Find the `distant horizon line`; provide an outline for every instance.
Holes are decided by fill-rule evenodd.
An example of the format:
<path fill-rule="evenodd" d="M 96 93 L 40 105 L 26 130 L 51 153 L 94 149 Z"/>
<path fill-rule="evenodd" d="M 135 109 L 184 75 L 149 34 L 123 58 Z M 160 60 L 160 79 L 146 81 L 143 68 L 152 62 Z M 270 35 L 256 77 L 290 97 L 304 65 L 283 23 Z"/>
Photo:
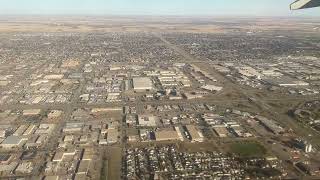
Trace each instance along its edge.
<path fill-rule="evenodd" d="M 238 15 L 212 15 L 197 15 L 199 14 L 191 15 L 184 15 L 164 14 L 157 14 L 153 15 L 149 14 L 67 14 L 37 14 L 28 14 L 30 13 L 24 14 L 1 14 L 0 12 L 0 17 L 22 17 L 20 16 L 28 17 L 32 17 L 36 16 L 41 17 L 89 17 L 169 17 L 190 18 L 195 17 L 210 18 L 214 17 L 223 18 L 272 18 L 319 18 L 319 16 L 315 15 L 314 16 L 310 15 L 295 15 L 291 16 L 285 15 L 242 15 L 244 14 Z"/>

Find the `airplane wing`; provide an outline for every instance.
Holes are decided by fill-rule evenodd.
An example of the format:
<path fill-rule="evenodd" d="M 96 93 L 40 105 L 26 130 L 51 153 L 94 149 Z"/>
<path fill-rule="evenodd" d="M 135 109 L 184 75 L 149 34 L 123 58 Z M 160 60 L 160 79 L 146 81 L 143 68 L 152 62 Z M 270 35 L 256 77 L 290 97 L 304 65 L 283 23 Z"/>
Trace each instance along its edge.
<path fill-rule="evenodd" d="M 296 0 L 295 2 L 290 5 L 290 9 L 292 10 L 296 10 L 308 8 L 319 7 L 320 5 L 320 0 Z"/>

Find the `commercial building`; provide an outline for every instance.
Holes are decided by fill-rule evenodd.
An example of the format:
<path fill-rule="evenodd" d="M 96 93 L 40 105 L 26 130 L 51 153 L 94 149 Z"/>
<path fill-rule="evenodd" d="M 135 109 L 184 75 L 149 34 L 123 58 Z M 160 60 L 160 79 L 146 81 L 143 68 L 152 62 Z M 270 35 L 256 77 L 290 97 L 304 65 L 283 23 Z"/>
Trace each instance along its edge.
<path fill-rule="evenodd" d="M 38 128 L 35 132 L 35 134 L 49 134 L 53 131 L 56 126 L 55 124 L 40 124 Z"/>
<path fill-rule="evenodd" d="M 155 116 L 148 116 L 144 115 L 140 115 L 139 114 L 138 119 L 139 126 L 147 126 L 152 127 L 150 126 L 154 127 L 158 125 L 157 124 L 158 118 Z"/>
<path fill-rule="evenodd" d="M 29 116 L 30 114 L 30 116 L 35 115 L 39 115 L 41 113 L 41 109 L 28 109 L 23 111 L 23 115 Z"/>
<path fill-rule="evenodd" d="M 109 113 L 123 111 L 123 108 L 121 107 L 111 107 L 107 108 L 94 108 L 90 111 L 93 113 Z"/>
<path fill-rule="evenodd" d="M 240 74 L 247 77 L 254 77 L 258 79 L 262 79 L 261 78 L 263 75 L 258 72 L 258 71 L 253 68 L 249 66 L 244 66 L 240 67 L 235 68 L 238 70 L 239 74 Z"/>
<path fill-rule="evenodd" d="M 108 129 L 107 134 L 107 143 L 109 144 L 113 144 L 118 142 L 118 139 L 119 133 L 117 129 Z"/>
<path fill-rule="evenodd" d="M 210 91 L 220 91 L 224 88 L 222 87 L 221 87 L 213 85 L 205 85 L 200 88 Z"/>
<path fill-rule="evenodd" d="M 203 134 L 193 125 L 186 125 L 187 130 L 189 133 L 191 137 L 191 141 L 194 142 L 203 142 L 204 138 Z"/>
<path fill-rule="evenodd" d="M 74 149 L 70 149 L 66 151 L 57 151 L 54 156 L 52 160 L 54 162 L 60 162 L 64 160 L 64 159 L 71 158 L 76 154 L 76 150 Z"/>
<path fill-rule="evenodd" d="M 84 125 L 83 123 L 78 123 L 74 122 L 76 123 L 66 123 L 65 127 L 63 128 L 63 132 L 74 132 L 81 131 Z"/>
<path fill-rule="evenodd" d="M 256 116 L 255 118 L 268 130 L 274 133 L 275 134 L 279 134 L 284 133 L 284 129 L 280 126 L 276 124 L 273 120 L 270 120 L 264 117 L 260 116 Z"/>
<path fill-rule="evenodd" d="M 164 130 L 156 131 L 155 133 L 156 141 L 168 141 L 173 140 L 171 141 L 177 140 L 181 140 L 176 130 L 172 129 L 162 129 Z"/>
<path fill-rule="evenodd" d="M 311 85 L 307 82 L 301 80 L 297 80 L 292 78 L 286 77 L 282 77 L 280 78 L 264 79 L 263 81 L 267 84 L 275 86 L 286 87 L 291 87 L 304 86 L 308 86 Z"/>
<path fill-rule="evenodd" d="M 213 129 L 218 136 L 221 137 L 227 137 L 228 135 L 228 131 L 226 127 L 214 127 Z"/>
<path fill-rule="evenodd" d="M 146 77 L 136 77 L 134 78 L 133 79 L 133 86 L 134 90 L 138 91 L 142 91 L 149 90 L 153 89 L 153 84 L 150 78 Z"/>
<path fill-rule="evenodd" d="M 21 147 L 23 144 L 27 139 L 23 138 L 19 136 L 9 136 L 1 143 L 1 147 L 6 148 L 8 148 Z"/>
<path fill-rule="evenodd" d="M 44 79 L 51 80 L 59 80 L 63 78 L 65 76 L 62 74 L 51 74 L 44 76 Z"/>
<path fill-rule="evenodd" d="M 180 140 L 183 141 L 184 141 L 184 138 L 182 134 L 183 134 L 183 131 L 181 126 L 176 126 L 174 127 L 178 135 Z"/>

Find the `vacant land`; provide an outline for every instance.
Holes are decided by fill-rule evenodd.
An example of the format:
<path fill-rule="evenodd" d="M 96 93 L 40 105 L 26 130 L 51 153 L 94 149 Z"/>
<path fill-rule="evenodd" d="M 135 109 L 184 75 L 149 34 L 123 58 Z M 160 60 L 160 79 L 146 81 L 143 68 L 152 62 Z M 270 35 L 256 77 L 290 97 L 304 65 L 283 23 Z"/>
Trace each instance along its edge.
<path fill-rule="evenodd" d="M 260 157 L 265 155 L 267 151 L 266 151 L 265 147 L 260 144 L 256 142 L 235 142 L 230 145 L 230 152 L 235 154 L 241 157 Z"/>
<path fill-rule="evenodd" d="M 0 33 L 17 32 L 48 32 L 77 32 L 81 33 L 94 32 L 144 32 L 142 31 L 157 32 L 196 33 L 224 33 L 241 31 L 246 32 L 279 31 L 290 31 L 301 32 L 301 26 L 306 31 L 317 36 L 320 29 L 314 26 L 317 21 L 312 19 L 306 20 L 307 19 L 296 20 L 293 22 L 286 20 L 277 19 L 276 24 L 273 20 L 261 18 L 259 19 L 254 19 L 254 23 L 248 25 L 244 25 L 240 22 L 246 22 L 253 19 L 247 19 L 221 18 L 206 17 L 197 23 L 198 19 L 178 17 L 151 17 L 147 16 L 127 17 L 110 17 L 106 16 L 96 17 L 52 17 L 48 16 L 32 17 L 2 17 L 5 19 L 0 19 Z M 284 23 L 287 25 L 278 25 Z M 296 26 L 298 22 L 300 26 Z"/>
<path fill-rule="evenodd" d="M 107 162 L 108 168 L 108 172 L 107 179 L 110 180 L 121 179 L 120 177 L 121 173 L 121 169 L 122 153 L 122 148 L 118 147 L 108 147 L 107 152 L 107 156 L 108 164 Z"/>

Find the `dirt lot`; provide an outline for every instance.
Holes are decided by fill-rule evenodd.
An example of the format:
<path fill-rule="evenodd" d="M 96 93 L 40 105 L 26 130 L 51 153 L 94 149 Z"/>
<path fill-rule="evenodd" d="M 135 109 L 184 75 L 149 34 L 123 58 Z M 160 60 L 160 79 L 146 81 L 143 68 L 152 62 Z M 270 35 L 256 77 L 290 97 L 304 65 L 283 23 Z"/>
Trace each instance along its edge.
<path fill-rule="evenodd" d="M 120 147 L 108 147 L 106 151 L 107 167 L 107 179 L 110 180 L 114 180 L 121 179 L 121 173 L 122 155 L 122 148 Z"/>

